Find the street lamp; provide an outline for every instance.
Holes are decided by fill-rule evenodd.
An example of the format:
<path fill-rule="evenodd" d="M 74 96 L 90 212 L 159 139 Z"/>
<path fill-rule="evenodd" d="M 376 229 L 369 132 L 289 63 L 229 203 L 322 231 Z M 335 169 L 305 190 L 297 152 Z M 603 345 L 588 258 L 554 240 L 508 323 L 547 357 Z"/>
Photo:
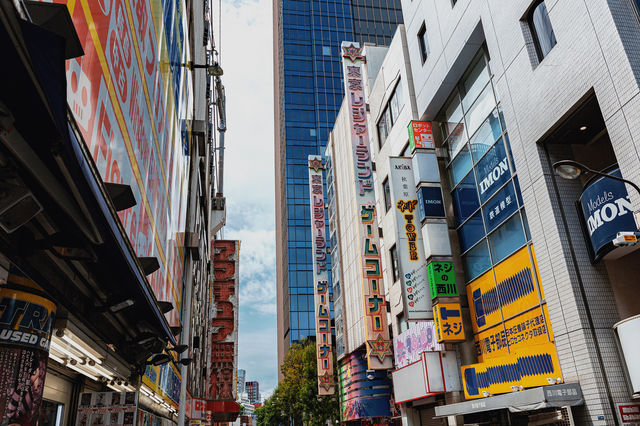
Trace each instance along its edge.
<path fill-rule="evenodd" d="M 584 173 L 591 173 L 595 175 L 601 176 L 626 183 L 633 187 L 638 193 L 640 196 L 640 188 L 634 183 L 626 179 L 593 170 L 582 164 L 572 160 L 562 160 L 553 164 L 552 166 L 557 175 L 565 179 L 574 180 Z"/>

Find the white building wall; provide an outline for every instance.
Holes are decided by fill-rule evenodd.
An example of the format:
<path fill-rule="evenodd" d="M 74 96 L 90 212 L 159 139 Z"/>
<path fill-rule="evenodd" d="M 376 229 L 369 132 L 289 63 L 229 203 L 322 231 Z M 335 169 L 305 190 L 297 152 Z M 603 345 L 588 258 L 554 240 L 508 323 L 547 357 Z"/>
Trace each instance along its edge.
<path fill-rule="evenodd" d="M 403 150 L 408 145 L 408 126 L 410 121 L 417 118 L 417 112 L 413 87 L 413 81 L 408 61 L 408 55 L 404 25 L 399 25 L 385 58 L 377 74 L 375 81 L 369 89 L 369 95 L 368 102 L 370 109 L 369 129 L 373 159 L 376 165 L 375 180 L 375 187 L 379 225 L 383 231 L 383 237 L 381 241 L 381 253 L 385 287 L 388 295 L 387 300 L 391 309 L 391 323 L 394 336 L 400 333 L 398 326 L 397 316 L 403 312 L 402 288 L 399 280 L 394 282 L 389 249 L 397 242 L 397 232 L 395 220 L 392 210 L 386 211 L 384 196 L 383 182 L 389 176 L 389 156 L 400 156 Z M 398 117 L 382 146 L 380 146 L 377 124 L 399 79 L 401 85 L 403 104 Z"/>
<path fill-rule="evenodd" d="M 573 253 L 568 247 L 571 237 L 581 233 L 573 204 L 579 193 L 574 184 L 559 179 L 555 190 L 549 165 L 553 161 L 561 159 L 566 152 L 546 152 L 538 143 L 591 89 L 595 92 L 610 138 L 624 177 L 636 182 L 640 181 L 640 103 L 638 80 L 640 66 L 638 36 L 640 25 L 630 2 L 622 0 L 545 0 L 557 44 L 539 64 L 532 52 L 532 37 L 522 19 L 532 2 L 528 0 L 458 0 L 453 7 L 450 0 L 403 0 L 402 4 L 419 115 L 422 119 L 433 120 L 481 45 L 486 42 L 499 100 L 502 105 L 517 169 L 563 374 L 566 381 L 580 381 L 587 408 L 574 410 L 579 424 L 613 424 L 612 403 L 628 401 L 630 397 L 611 327 L 619 318 L 603 264 L 592 268 L 580 241 L 576 241 Z M 425 63 L 421 62 L 417 34 L 425 21 L 430 54 Z M 589 311 L 595 332 L 590 332 L 585 297 L 589 304 Z M 640 205 L 638 194 L 628 189 L 635 206 Z M 563 208 L 569 223 L 564 225 L 559 210 Z M 598 360 L 597 347 L 600 351 L 602 361 Z M 606 378 L 601 364 L 606 365 Z"/>

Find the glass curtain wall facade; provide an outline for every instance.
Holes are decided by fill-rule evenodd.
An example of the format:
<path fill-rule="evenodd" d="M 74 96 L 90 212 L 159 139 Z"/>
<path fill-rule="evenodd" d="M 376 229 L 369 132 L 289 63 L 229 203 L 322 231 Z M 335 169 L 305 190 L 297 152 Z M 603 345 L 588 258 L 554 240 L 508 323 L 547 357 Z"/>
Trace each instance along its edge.
<path fill-rule="evenodd" d="M 276 42 L 276 73 L 281 73 L 276 108 L 276 124 L 280 130 L 280 140 L 276 141 L 276 173 L 285 173 L 279 179 L 282 188 L 286 184 L 286 196 L 275 201 L 280 203 L 286 199 L 286 206 L 281 206 L 281 214 L 286 216 L 286 238 L 282 229 L 276 238 L 280 238 L 282 250 L 287 250 L 288 263 L 280 275 L 285 284 L 278 283 L 288 294 L 283 297 L 284 302 L 278 314 L 288 316 L 289 322 L 279 339 L 287 338 L 291 343 L 315 334 L 310 222 L 307 155 L 322 154 L 343 99 L 343 87 L 340 57 L 340 43 L 345 40 L 388 45 L 402 16 L 399 0 L 276 0 L 275 8 L 279 31 Z M 276 253 L 281 259 L 284 253 Z"/>
<path fill-rule="evenodd" d="M 484 55 L 480 55 L 471 66 L 467 76 L 460 83 L 441 113 L 441 130 L 449 158 L 447 169 L 452 192 L 455 221 L 467 282 L 471 281 L 490 269 L 531 240 L 529 233 L 516 171 L 512 158 L 508 135 L 500 104 L 496 98 L 487 59 Z"/>

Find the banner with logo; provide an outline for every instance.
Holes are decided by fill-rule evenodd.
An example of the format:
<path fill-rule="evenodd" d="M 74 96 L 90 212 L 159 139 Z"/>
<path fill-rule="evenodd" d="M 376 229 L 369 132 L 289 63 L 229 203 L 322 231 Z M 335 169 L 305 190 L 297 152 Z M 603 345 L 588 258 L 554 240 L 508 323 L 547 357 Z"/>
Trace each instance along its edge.
<path fill-rule="evenodd" d="M 335 380 L 333 372 L 333 348 L 331 336 L 331 325 L 329 295 L 329 275 L 327 267 L 327 244 L 325 228 L 325 209 L 322 171 L 324 170 L 323 162 L 320 156 L 308 155 L 309 176 L 310 214 L 312 238 L 313 271 L 314 303 L 316 339 L 317 373 L 318 377 L 318 395 L 333 395 L 335 391 Z"/>
<path fill-rule="evenodd" d="M 618 232 L 625 231 L 634 233 L 637 229 L 633 215 L 633 208 L 624 183 L 610 178 L 601 177 L 589 183 L 584 189 L 580 198 L 580 202 L 587 234 L 592 249 L 591 258 L 592 262 L 596 262 L 606 254 L 615 248 L 612 243 Z M 620 168 L 616 168 L 607 173 L 612 176 L 622 178 Z"/>
<path fill-rule="evenodd" d="M 367 341 L 367 361 L 370 369 L 390 369 L 393 363 L 386 308 L 387 304 L 382 273 L 380 249 L 372 166 L 364 90 L 363 67 L 365 60 L 362 50 L 358 43 L 342 42 L 343 73 L 351 133 L 352 151 L 355 175 L 355 200 L 360 220 L 358 228 L 359 250 L 361 254 L 363 299 L 365 318 L 365 334 Z"/>
<path fill-rule="evenodd" d="M 410 149 L 412 153 L 417 148 L 435 148 L 431 122 L 415 121 L 412 120 L 408 127 Z"/>
<path fill-rule="evenodd" d="M 433 319 L 432 306 L 424 248 L 418 215 L 418 201 L 415 186 L 411 158 L 403 157 L 390 157 L 389 183 L 391 192 L 392 207 L 396 224 L 398 262 L 404 300 L 405 318 L 411 320 Z"/>
<path fill-rule="evenodd" d="M 163 1 L 159 0 L 54 0 L 67 5 L 85 55 L 66 61 L 67 100 L 89 150 L 104 181 L 130 185 L 137 202 L 135 206 L 118 214 L 137 255 L 141 257 L 157 257 L 161 268 L 148 277 L 157 299 L 171 302 L 175 308 L 166 315 L 171 325 L 180 325 L 184 239 L 189 172 L 190 132 L 193 99 L 191 74 L 184 66 L 190 59 L 187 14 L 184 0 Z"/>
<path fill-rule="evenodd" d="M 56 305 L 42 293 L 37 291 L 31 292 L 29 288 L 19 290 L 0 286 L 0 402 L 1 424 L 18 425 L 29 425 L 36 424 L 43 395 L 51 336 L 56 312 Z"/>

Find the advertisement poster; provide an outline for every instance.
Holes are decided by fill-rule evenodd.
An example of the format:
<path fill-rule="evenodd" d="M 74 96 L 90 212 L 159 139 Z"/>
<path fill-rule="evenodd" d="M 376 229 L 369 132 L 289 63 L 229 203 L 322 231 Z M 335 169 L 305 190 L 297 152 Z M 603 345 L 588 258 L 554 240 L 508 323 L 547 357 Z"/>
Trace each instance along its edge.
<path fill-rule="evenodd" d="M 432 304 L 424 248 L 418 215 L 418 201 L 415 186 L 411 158 L 399 157 L 389 157 L 390 167 L 389 180 L 391 192 L 392 207 L 396 222 L 398 262 L 403 294 L 406 320 L 414 320 L 433 319 Z"/>
<path fill-rule="evenodd" d="M 390 369 L 393 361 L 386 308 L 387 304 L 382 273 L 381 258 L 372 165 L 364 89 L 363 64 L 365 60 L 362 49 L 358 43 L 342 42 L 343 71 L 351 134 L 352 155 L 355 173 L 355 200 L 360 222 L 357 229 L 362 266 L 362 289 L 365 318 L 365 334 L 367 341 L 367 361 L 370 369 Z"/>
<path fill-rule="evenodd" d="M 136 426 L 136 413 L 138 401 L 138 392 L 91 392 L 89 393 L 82 393 L 79 398 L 76 419 L 76 426 L 99 426 L 99 425 Z"/>
<path fill-rule="evenodd" d="M 309 170 L 310 220 L 311 220 L 314 291 L 314 300 L 318 386 L 318 395 L 333 395 L 335 391 L 335 380 L 333 372 L 333 348 L 331 332 L 331 322 L 329 292 L 329 274 L 327 266 L 327 245 L 325 227 L 325 216 L 323 181 L 323 174 L 324 167 L 321 156 L 308 156 Z"/>
<path fill-rule="evenodd" d="M 157 0 L 54 0 L 67 5 L 85 54 L 66 62 L 67 99 L 82 135 L 104 181 L 130 185 L 137 203 L 134 207 L 120 212 L 119 217 L 138 257 L 157 257 L 161 268 L 147 277 L 158 300 L 170 301 L 176 308 L 167 314 L 170 325 L 179 325 L 182 287 L 183 251 L 187 201 L 190 143 L 189 133 L 193 98 L 190 72 L 181 65 L 189 61 L 189 39 L 186 35 L 187 17 L 184 0 L 165 1 Z"/>
<path fill-rule="evenodd" d="M 435 148 L 431 122 L 415 121 L 411 121 L 409 127 L 408 126 L 410 148 L 412 152 L 417 148 Z"/>
<path fill-rule="evenodd" d="M 429 351 L 445 351 L 445 346 L 437 342 L 435 327 L 435 322 L 431 320 L 426 321 L 419 321 L 411 325 L 409 329 L 394 337 L 394 346 L 395 368 L 398 369 L 414 362 L 419 361 L 422 352 Z"/>
<path fill-rule="evenodd" d="M 51 335 L 57 306 L 47 298 L 24 291 L 3 287 L 0 290 L 0 368 L 0 413 L 2 413 L 1 424 L 18 425 L 32 425 L 37 421 L 44 388 Z"/>

